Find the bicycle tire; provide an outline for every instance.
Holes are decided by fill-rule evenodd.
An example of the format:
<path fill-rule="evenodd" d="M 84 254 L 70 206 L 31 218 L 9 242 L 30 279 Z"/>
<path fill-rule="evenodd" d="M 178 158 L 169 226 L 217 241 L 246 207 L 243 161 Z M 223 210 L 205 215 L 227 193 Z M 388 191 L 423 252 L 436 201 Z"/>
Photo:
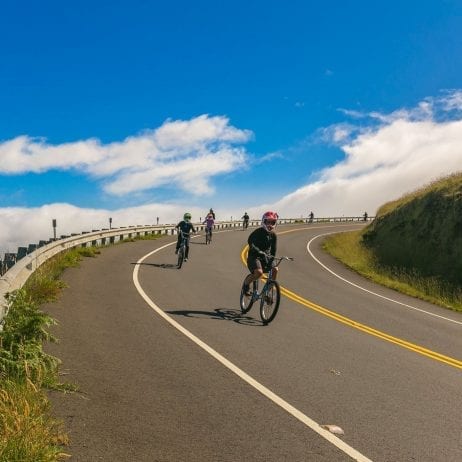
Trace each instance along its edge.
<path fill-rule="evenodd" d="M 253 281 L 252 285 L 253 289 L 250 296 L 245 295 L 244 286 L 244 281 L 241 288 L 240 299 L 240 304 L 241 312 L 244 314 L 248 312 L 252 308 L 254 301 L 254 295 L 257 291 L 257 285 L 256 281 Z"/>
<path fill-rule="evenodd" d="M 184 246 L 181 246 L 179 250 L 178 251 L 178 260 L 177 265 L 178 269 L 181 269 L 184 259 Z"/>
<path fill-rule="evenodd" d="M 211 240 L 210 232 L 208 231 L 206 231 L 206 245 L 209 244 L 210 244 Z"/>
<path fill-rule="evenodd" d="M 264 292 L 261 296 L 260 309 L 260 313 L 261 319 L 265 325 L 274 320 L 279 308 L 280 302 L 280 287 L 278 281 L 271 281 L 266 284 Z"/>

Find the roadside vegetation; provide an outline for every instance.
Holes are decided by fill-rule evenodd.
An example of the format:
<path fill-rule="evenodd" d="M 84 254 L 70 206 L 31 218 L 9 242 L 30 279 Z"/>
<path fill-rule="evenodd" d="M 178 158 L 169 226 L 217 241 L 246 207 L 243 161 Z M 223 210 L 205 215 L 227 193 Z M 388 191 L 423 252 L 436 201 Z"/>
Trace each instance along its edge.
<path fill-rule="evenodd" d="M 23 287 L 8 296 L 8 312 L 4 319 L 3 328 L 0 332 L 0 462 L 52 462 L 66 460 L 71 456 L 65 450 L 68 443 L 68 437 L 62 423 L 53 417 L 47 395 L 47 390 L 75 391 L 76 387 L 72 384 L 61 382 L 59 370 L 60 360 L 44 351 L 43 343 L 57 341 L 49 332 L 49 328 L 57 322 L 39 308 L 45 303 L 56 301 L 65 285 L 60 277 L 65 268 L 78 266 L 83 257 L 93 257 L 100 253 L 100 249 L 93 247 L 81 247 L 66 251 L 45 262 L 38 270 L 34 272 Z M 157 239 L 160 235 L 151 235 L 149 239 Z"/>
<path fill-rule="evenodd" d="M 406 294 L 425 300 L 456 311 L 462 311 L 462 172 L 438 180 L 395 201 L 387 203 L 380 207 L 373 222 L 360 231 L 348 232 L 328 237 L 324 243 L 324 249 L 340 261 L 360 274 L 376 282 Z"/>

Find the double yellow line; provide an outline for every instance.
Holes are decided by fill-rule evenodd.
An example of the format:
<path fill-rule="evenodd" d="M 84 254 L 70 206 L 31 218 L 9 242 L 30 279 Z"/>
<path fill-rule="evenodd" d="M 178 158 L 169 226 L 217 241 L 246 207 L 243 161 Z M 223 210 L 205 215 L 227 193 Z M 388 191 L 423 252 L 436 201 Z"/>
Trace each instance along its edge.
<path fill-rule="evenodd" d="M 353 320 L 312 302 L 281 286 L 281 294 L 301 305 L 311 309 L 332 319 L 343 324 L 359 330 L 363 332 L 417 353 L 456 368 L 462 369 L 462 361 L 439 353 L 393 336 Z M 245 265 L 248 246 L 245 246 L 241 253 L 241 259 Z"/>

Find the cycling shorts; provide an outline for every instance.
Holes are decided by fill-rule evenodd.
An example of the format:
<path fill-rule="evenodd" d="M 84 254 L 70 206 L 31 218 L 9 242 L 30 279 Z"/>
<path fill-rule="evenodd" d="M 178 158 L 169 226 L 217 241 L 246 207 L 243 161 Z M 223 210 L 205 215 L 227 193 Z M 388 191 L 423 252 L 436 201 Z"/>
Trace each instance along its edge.
<path fill-rule="evenodd" d="M 271 265 L 266 263 L 265 261 L 261 261 L 260 257 L 255 257 L 249 256 L 247 260 L 247 267 L 252 274 L 255 269 L 261 269 L 264 273 L 268 273 L 271 268 Z"/>

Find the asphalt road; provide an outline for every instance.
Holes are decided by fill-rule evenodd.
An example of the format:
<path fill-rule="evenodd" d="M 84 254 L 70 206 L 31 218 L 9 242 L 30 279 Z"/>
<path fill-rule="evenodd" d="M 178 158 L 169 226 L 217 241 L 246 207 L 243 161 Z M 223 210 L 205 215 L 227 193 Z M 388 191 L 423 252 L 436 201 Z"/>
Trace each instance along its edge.
<path fill-rule="evenodd" d="M 239 289 L 246 270 L 240 256 L 250 230 L 215 232 L 211 246 L 205 246 L 203 235 L 192 240 L 190 258 L 179 271 L 175 266 L 173 237 L 106 247 L 97 258 L 86 258 L 79 268 L 67 269 L 63 278 L 69 285 L 58 302 L 45 307 L 60 323 L 53 331 L 61 342 L 46 349 L 63 360 L 64 379 L 78 384 L 80 393 L 70 394 L 50 393 L 54 413 L 65 421 L 71 440 L 72 461 L 234 461 L 377 461 L 460 462 L 462 458 L 462 314 L 454 313 L 377 286 L 351 272 L 320 250 L 321 234 L 355 228 L 359 225 L 314 224 L 278 227 L 279 253 L 295 257 L 296 261 L 281 263 L 279 281 L 285 289 L 277 317 L 268 327 L 261 324 L 257 306 L 244 316 L 239 311 Z M 322 430 L 319 425 L 338 425 L 345 434 L 339 438 Z"/>

